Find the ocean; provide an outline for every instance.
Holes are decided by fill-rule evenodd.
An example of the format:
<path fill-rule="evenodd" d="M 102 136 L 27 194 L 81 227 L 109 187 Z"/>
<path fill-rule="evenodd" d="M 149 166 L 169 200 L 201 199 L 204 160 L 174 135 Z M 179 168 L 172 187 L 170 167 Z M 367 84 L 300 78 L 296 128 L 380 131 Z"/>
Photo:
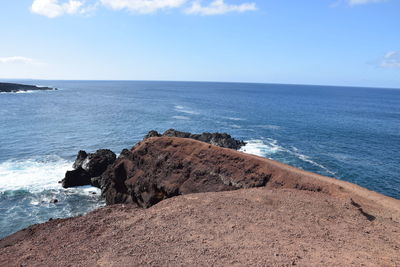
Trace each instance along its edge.
<path fill-rule="evenodd" d="M 400 90 L 390 89 L 293 85 L 236 83 L 114 81 L 43 81 L 27 80 L 18 82 L 59 88 L 59 91 L 42 91 L 22 93 L 0 93 L 0 238 L 33 224 L 44 222 L 52 218 L 61 218 L 83 214 L 104 205 L 97 189 L 90 187 L 63 189 L 58 182 L 63 178 L 66 170 L 70 169 L 78 150 L 94 151 L 101 148 L 109 148 L 118 154 L 124 148 L 130 148 L 152 129 L 162 132 L 170 128 L 195 133 L 208 132 L 227 132 L 236 138 L 245 140 L 247 144 L 242 151 L 269 158 L 306 170 L 354 183 L 400 200 Z M 59 202 L 51 203 L 55 198 Z"/>

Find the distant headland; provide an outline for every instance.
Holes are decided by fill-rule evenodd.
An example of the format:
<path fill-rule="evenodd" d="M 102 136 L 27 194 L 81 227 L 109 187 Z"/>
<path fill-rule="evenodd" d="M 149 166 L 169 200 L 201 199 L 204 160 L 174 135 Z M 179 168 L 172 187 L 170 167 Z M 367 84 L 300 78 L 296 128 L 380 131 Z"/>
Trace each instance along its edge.
<path fill-rule="evenodd" d="M 29 85 L 10 83 L 4 83 L 0 82 L 0 92 L 10 93 L 23 92 L 31 91 L 48 90 L 57 90 L 56 88 L 44 87 L 42 87 L 34 85 Z"/>

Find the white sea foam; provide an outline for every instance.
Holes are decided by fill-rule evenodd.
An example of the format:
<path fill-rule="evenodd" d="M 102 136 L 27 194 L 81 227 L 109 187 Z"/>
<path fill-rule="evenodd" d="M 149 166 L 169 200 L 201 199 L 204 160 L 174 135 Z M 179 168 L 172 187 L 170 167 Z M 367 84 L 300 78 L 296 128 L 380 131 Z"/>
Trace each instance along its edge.
<path fill-rule="evenodd" d="M 301 160 L 317 167 L 332 175 L 337 174 L 326 167 L 314 161 L 308 156 L 300 153 L 299 149 L 293 146 L 291 150 L 278 145 L 278 141 L 270 138 L 263 140 L 250 140 L 246 141 L 246 145 L 241 148 L 240 151 L 251 154 L 263 157 L 271 158 L 272 155 L 278 152 L 283 152 L 291 155 Z"/>
<path fill-rule="evenodd" d="M 0 163 L 0 192 L 10 190 L 15 190 L 24 189 L 32 192 L 41 191 L 45 189 L 52 189 L 61 187 L 58 183 L 59 180 L 64 177 L 65 173 L 69 168 L 70 170 L 73 163 L 55 156 L 54 156 L 43 159 L 12 160 L 10 160 Z"/>
<path fill-rule="evenodd" d="M 47 157 L 38 159 L 16 160 L 10 160 L 0 163 L 0 192 L 19 190 L 26 190 L 32 193 L 37 193 L 45 190 L 58 189 L 56 190 L 62 189 L 58 181 L 64 177 L 66 171 L 72 168 L 72 162 L 68 161 L 57 156 L 49 156 Z M 84 194 L 86 195 L 92 192 L 100 193 L 98 189 L 90 186 L 86 187 L 73 188 L 66 190 L 72 193 Z"/>
<path fill-rule="evenodd" d="M 197 115 L 201 113 L 194 111 L 191 109 L 187 107 L 179 105 L 176 105 L 174 106 L 175 110 L 176 111 L 184 113 L 193 115 Z"/>
<path fill-rule="evenodd" d="M 277 130 L 281 129 L 281 127 L 277 125 L 272 125 L 267 124 L 263 125 L 256 125 L 256 127 L 260 128 L 273 130 Z"/>
<path fill-rule="evenodd" d="M 22 94 L 35 93 L 40 91 L 38 90 L 26 90 L 28 91 L 23 91 L 7 92 L 0 92 L 0 94 Z"/>
<path fill-rule="evenodd" d="M 180 120 L 190 120 L 190 118 L 186 116 L 172 116 L 172 118 Z"/>
<path fill-rule="evenodd" d="M 225 117 L 226 119 L 234 121 L 245 121 L 245 119 L 237 117 Z"/>
<path fill-rule="evenodd" d="M 28 90 L 24 91 L 20 91 L 14 92 L 18 94 L 33 93 L 38 92 L 38 90 Z"/>
<path fill-rule="evenodd" d="M 272 139 L 268 138 L 270 139 L 262 140 L 249 140 L 245 141 L 246 145 L 241 148 L 240 151 L 250 154 L 251 154 L 263 157 L 269 157 L 269 156 L 282 150 L 283 148 L 277 144 L 277 140 Z"/>
<path fill-rule="evenodd" d="M 310 164 L 320 168 L 324 170 L 326 172 L 332 175 L 335 175 L 336 173 L 330 170 L 321 164 L 318 163 L 312 160 L 309 156 L 299 153 L 297 148 L 293 148 L 295 149 L 293 151 L 287 150 L 287 152 L 295 156 L 301 160 L 305 162 L 310 163 Z"/>

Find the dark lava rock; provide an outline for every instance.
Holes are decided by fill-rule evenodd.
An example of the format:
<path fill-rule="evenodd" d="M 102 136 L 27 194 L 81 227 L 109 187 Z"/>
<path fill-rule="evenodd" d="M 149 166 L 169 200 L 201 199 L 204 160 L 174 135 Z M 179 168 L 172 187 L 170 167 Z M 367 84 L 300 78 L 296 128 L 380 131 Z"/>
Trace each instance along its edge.
<path fill-rule="evenodd" d="M 0 92 L 11 92 L 28 91 L 47 90 L 57 90 L 56 88 L 42 87 L 40 87 L 32 85 L 28 85 L 9 83 L 0 83 Z"/>
<path fill-rule="evenodd" d="M 211 144 L 218 146 L 237 150 L 244 146 L 246 142 L 232 138 L 229 134 L 225 133 L 210 133 L 206 132 L 199 134 L 192 134 L 188 132 L 184 132 L 178 131 L 174 129 L 170 129 L 166 131 L 161 135 L 156 131 L 152 130 L 146 135 L 144 139 L 152 137 L 157 137 L 164 136 L 173 137 L 188 138 L 193 139 Z"/>
<path fill-rule="evenodd" d="M 248 162 L 243 154 L 229 149 L 225 149 L 205 143 L 186 138 L 162 137 L 145 139 L 130 150 L 125 150 L 122 157 L 118 158 L 96 181 L 102 190 L 102 194 L 106 199 L 107 204 L 126 203 L 136 203 L 142 207 L 149 207 L 164 199 L 182 194 L 223 191 L 263 186 L 269 181 L 271 174 L 264 171 L 259 164 Z M 180 132 L 175 132 L 180 135 Z"/>
<path fill-rule="evenodd" d="M 108 166 L 115 162 L 117 156 L 111 150 L 105 149 L 101 149 L 93 153 L 87 153 L 84 151 L 79 151 L 76 159 L 73 165 L 74 170 L 66 172 L 65 178 L 61 181 L 64 188 L 87 185 L 99 186 L 99 184 L 95 178 L 99 176 L 106 170 Z"/>
<path fill-rule="evenodd" d="M 96 153 L 91 153 L 87 154 L 87 156 L 82 162 L 80 166 L 86 171 L 88 172 L 91 177 L 93 177 L 101 175 L 106 169 L 106 168 L 116 160 L 116 154 L 110 150 L 106 149 L 101 149 L 94 152 Z M 79 165 L 79 163 L 81 159 L 77 158 L 76 164 Z M 78 157 L 84 155 L 82 154 L 84 153 L 79 154 L 78 152 Z"/>
<path fill-rule="evenodd" d="M 160 134 L 156 131 L 155 130 L 151 130 L 144 138 L 145 139 L 152 137 L 159 137 L 162 135 Z"/>
<path fill-rule="evenodd" d="M 78 169 L 80 166 L 81 168 L 84 161 L 88 156 L 88 155 L 85 151 L 81 150 L 80 150 L 77 155 L 77 157 L 73 165 L 74 170 L 75 169 Z"/>
<path fill-rule="evenodd" d="M 89 185 L 91 184 L 91 181 L 89 173 L 84 170 L 80 167 L 78 169 L 66 172 L 65 177 L 62 181 L 62 186 L 65 188 L 80 186 Z"/>

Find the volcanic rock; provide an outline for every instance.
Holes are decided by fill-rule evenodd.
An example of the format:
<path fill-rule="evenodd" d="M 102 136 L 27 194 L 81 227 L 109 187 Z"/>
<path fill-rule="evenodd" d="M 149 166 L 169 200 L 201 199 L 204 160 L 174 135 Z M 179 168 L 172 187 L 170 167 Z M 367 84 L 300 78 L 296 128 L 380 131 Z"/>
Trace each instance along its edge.
<path fill-rule="evenodd" d="M 88 172 L 87 172 L 80 167 L 78 169 L 67 171 L 64 178 L 61 182 L 63 187 L 66 188 L 79 186 L 90 185 L 91 183 L 91 178 Z"/>
<path fill-rule="evenodd" d="M 96 177 L 100 176 L 107 168 L 110 165 L 117 159 L 115 153 L 110 150 L 106 149 L 101 149 L 93 153 L 87 153 L 84 151 L 79 151 L 76 159 L 73 165 L 74 170 L 66 172 L 65 178 L 61 181 L 64 188 L 87 185 L 92 185 L 92 177 L 93 179 L 94 186 L 98 186 Z"/>
<path fill-rule="evenodd" d="M 205 192 L 227 191 L 239 189 L 264 186 L 272 175 L 263 169 L 260 164 L 248 162 L 242 153 L 229 149 L 223 149 L 216 146 L 190 139 L 173 137 L 151 137 L 136 145 L 131 151 L 125 150 L 121 157 L 101 175 L 99 182 L 102 193 L 108 204 L 123 203 L 136 203 L 143 207 L 149 207 L 164 199 L 179 195 L 192 193 Z"/>
<path fill-rule="evenodd" d="M 152 137 L 157 137 L 164 136 L 173 137 L 188 138 L 208 143 L 214 145 L 226 148 L 229 148 L 237 150 L 244 146 L 246 142 L 232 138 L 229 134 L 225 133 L 212 133 L 206 132 L 199 134 L 192 134 L 188 132 L 184 132 L 173 129 L 166 130 L 162 135 L 156 131 L 152 130 L 146 135 L 144 139 Z"/>

